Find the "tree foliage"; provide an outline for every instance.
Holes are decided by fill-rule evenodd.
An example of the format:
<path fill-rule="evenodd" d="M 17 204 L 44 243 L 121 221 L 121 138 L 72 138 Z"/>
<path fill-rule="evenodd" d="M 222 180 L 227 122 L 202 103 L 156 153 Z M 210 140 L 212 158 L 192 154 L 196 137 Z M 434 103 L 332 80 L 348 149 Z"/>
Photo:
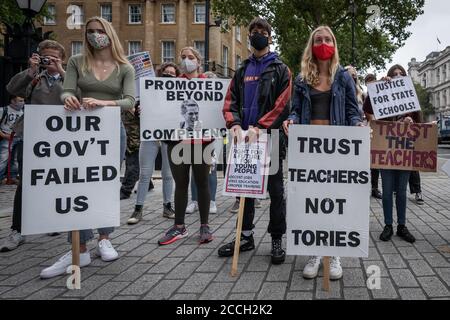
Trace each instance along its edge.
<path fill-rule="evenodd" d="M 432 115 L 436 112 L 431 102 L 431 97 L 429 92 L 418 83 L 414 83 L 415 88 L 416 92 L 422 112 L 424 117 L 429 117 L 427 116 Z"/>
<path fill-rule="evenodd" d="M 274 30 L 277 45 L 284 61 L 294 70 L 298 70 L 300 61 L 311 31 L 320 25 L 327 25 L 331 27 L 337 38 L 341 61 L 343 65 L 351 64 L 352 48 L 352 17 L 350 0 L 212 0 L 213 13 L 224 18 L 232 17 L 237 24 L 247 24 L 256 16 L 260 16 L 269 20 Z M 386 60 L 390 62 L 394 53 L 402 46 L 411 34 L 406 28 L 423 12 L 424 0 L 354 0 L 357 8 L 355 16 L 356 66 L 359 70 L 371 67 L 384 68 Z M 379 9 L 378 28 L 371 28 L 368 22 L 374 16 L 372 11 L 368 10 L 371 5 L 376 5 Z"/>
<path fill-rule="evenodd" d="M 15 0 L 0 0 L 0 23 L 11 25 L 16 23 L 21 24 L 25 21 L 25 17 L 22 12 L 19 8 Z M 48 15 L 47 9 L 47 5 L 45 5 L 41 12 L 37 15 L 35 19 L 39 21 L 44 17 Z"/>

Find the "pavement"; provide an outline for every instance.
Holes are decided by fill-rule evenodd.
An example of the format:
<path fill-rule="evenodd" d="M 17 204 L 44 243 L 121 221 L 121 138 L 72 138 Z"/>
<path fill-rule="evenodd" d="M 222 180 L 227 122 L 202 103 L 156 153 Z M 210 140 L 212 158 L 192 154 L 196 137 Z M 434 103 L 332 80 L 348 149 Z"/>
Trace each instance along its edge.
<path fill-rule="evenodd" d="M 155 189 L 148 193 L 144 207 L 145 216 L 139 224 L 132 226 L 126 225 L 126 220 L 133 211 L 136 193 L 129 199 L 121 201 L 121 225 L 112 235 L 112 242 L 120 255 L 120 259 L 107 264 L 94 256 L 95 241 L 89 244 L 93 260 L 91 265 L 82 269 L 81 290 L 70 290 L 66 288 L 67 275 L 41 281 L 39 274 L 42 269 L 54 263 L 59 257 L 70 249 L 64 233 L 54 238 L 44 235 L 27 237 L 27 242 L 14 251 L 0 254 L 0 300 L 8 299 L 109 300 L 165 299 L 176 300 L 284 300 L 351 299 L 359 300 L 388 299 L 420 300 L 425 299 L 450 299 L 450 252 L 445 252 L 450 240 L 450 180 L 443 172 L 421 174 L 425 205 L 418 206 L 410 195 L 407 207 L 408 228 L 418 240 L 412 245 L 394 236 L 390 242 L 381 242 L 378 237 L 384 227 L 381 200 L 371 199 L 370 230 L 370 249 L 368 258 L 341 258 L 344 277 L 338 281 L 332 281 L 329 293 L 322 289 L 322 271 L 316 280 L 306 280 L 302 278 L 302 270 L 308 258 L 303 256 L 288 256 L 284 264 L 271 266 L 270 259 L 271 238 L 267 231 L 269 216 L 269 200 L 262 200 L 262 208 L 256 209 L 255 222 L 255 251 L 240 253 L 238 277 L 230 277 L 231 258 L 218 258 L 217 249 L 232 239 L 237 215 L 228 212 L 235 200 L 221 195 L 223 179 L 219 179 L 217 202 L 218 213 L 210 216 L 210 224 L 215 239 L 211 243 L 198 245 L 199 213 L 188 215 L 186 220 L 189 236 L 168 246 L 158 247 L 157 241 L 174 222 L 162 217 L 162 201 L 161 180 L 154 180 Z M 1 185 L 0 193 L 0 220 L 0 238 L 5 238 L 9 231 L 14 186 Z M 369 289 L 366 284 L 368 277 L 368 267 L 377 266 L 381 273 L 379 289 Z"/>

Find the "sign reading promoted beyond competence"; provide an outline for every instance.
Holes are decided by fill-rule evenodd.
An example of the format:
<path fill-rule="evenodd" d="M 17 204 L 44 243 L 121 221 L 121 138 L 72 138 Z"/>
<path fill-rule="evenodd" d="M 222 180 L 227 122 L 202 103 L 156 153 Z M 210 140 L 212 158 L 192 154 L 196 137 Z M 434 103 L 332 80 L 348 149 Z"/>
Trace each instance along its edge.
<path fill-rule="evenodd" d="M 414 85 L 410 77 L 398 77 L 393 79 L 390 81 L 381 81 L 368 84 L 368 94 L 372 106 L 375 119 L 381 119 L 395 116 L 409 113 L 421 110 L 420 106 L 414 86 Z"/>
<path fill-rule="evenodd" d="M 221 138 L 226 135 L 226 129 L 222 111 L 226 93 L 230 80 L 218 79 L 194 79 L 190 80 L 179 78 L 145 78 L 140 81 L 141 89 L 141 119 L 140 123 L 141 141 L 164 140 L 201 139 Z"/>
<path fill-rule="evenodd" d="M 120 225 L 120 178 L 119 163 L 120 133 L 119 129 L 120 119 L 120 107 L 105 107 L 90 111 L 85 110 L 73 112 L 66 111 L 63 106 L 27 105 L 25 109 L 24 146 L 23 157 L 22 234 L 37 234 L 118 226 Z"/>
<path fill-rule="evenodd" d="M 371 121 L 370 125 L 373 130 L 373 138 L 371 144 L 371 168 L 378 169 L 388 169 L 429 172 L 436 172 L 437 168 L 437 125 L 430 123 L 414 123 L 410 124 L 403 122 Z"/>
<path fill-rule="evenodd" d="M 225 178 L 223 191 L 223 195 L 230 196 L 241 196 L 251 198 L 266 198 L 269 163 L 269 153 L 268 134 L 261 134 L 257 142 L 251 144 L 243 142 L 237 143 L 232 139 Z"/>
<path fill-rule="evenodd" d="M 370 165 L 370 127 L 354 127 L 303 125 L 290 125 L 289 130 L 287 224 L 287 254 L 292 255 L 334 256 L 353 257 L 367 257 L 369 245 Z"/>

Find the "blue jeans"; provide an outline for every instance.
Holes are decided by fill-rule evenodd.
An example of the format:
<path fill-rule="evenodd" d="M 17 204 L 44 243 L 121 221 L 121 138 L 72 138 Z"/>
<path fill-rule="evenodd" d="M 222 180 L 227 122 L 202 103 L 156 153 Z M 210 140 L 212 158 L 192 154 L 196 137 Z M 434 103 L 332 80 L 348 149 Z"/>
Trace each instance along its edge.
<path fill-rule="evenodd" d="M 382 169 L 380 170 L 382 181 L 382 198 L 384 217 L 386 225 L 393 225 L 393 193 L 396 192 L 395 201 L 396 199 L 397 222 L 400 225 L 406 225 L 406 213 L 407 191 L 407 187 L 410 174 L 410 171 L 396 170 L 386 170 Z"/>
<path fill-rule="evenodd" d="M 0 181 L 6 178 L 8 171 L 8 161 L 11 157 L 11 178 L 15 179 L 18 173 L 18 169 L 16 157 L 17 151 L 17 146 L 20 139 L 18 138 L 14 138 L 11 145 L 11 155 L 9 152 L 9 140 L 5 139 L 0 139 Z"/>
<path fill-rule="evenodd" d="M 210 173 L 208 177 L 209 183 L 210 201 L 215 201 L 216 199 L 217 183 L 217 165 L 213 166 Z M 195 179 L 191 179 L 190 188 L 191 186 L 191 197 L 192 201 L 198 201 L 198 189 L 195 182 Z"/>

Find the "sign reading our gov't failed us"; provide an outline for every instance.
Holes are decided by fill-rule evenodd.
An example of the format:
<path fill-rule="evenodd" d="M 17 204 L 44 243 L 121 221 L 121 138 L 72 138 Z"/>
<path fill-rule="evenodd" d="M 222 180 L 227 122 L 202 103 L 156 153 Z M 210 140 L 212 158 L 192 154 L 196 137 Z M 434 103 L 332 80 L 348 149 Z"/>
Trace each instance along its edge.
<path fill-rule="evenodd" d="M 119 226 L 120 222 L 120 199 L 119 195 L 120 183 L 119 165 L 120 131 L 120 107 L 105 107 L 90 111 L 85 110 L 73 112 L 66 111 L 63 106 L 27 105 L 25 109 L 24 144 L 23 188 L 22 205 L 23 210 L 22 227 L 22 234 L 34 234 Z"/>
<path fill-rule="evenodd" d="M 369 241 L 370 148 L 369 127 L 362 127 L 319 126 L 313 125 L 297 125 L 289 127 L 288 182 L 287 215 L 287 254 L 294 255 L 338 256 L 357 257 L 367 257 Z"/>
<path fill-rule="evenodd" d="M 142 141 L 161 140 L 206 139 L 223 137 L 226 133 L 225 123 L 222 112 L 227 89 L 230 81 L 222 79 L 206 79 L 160 78 L 146 78 L 141 80 L 141 117 L 140 128 Z"/>
<path fill-rule="evenodd" d="M 368 84 L 368 92 L 373 111 L 374 116 L 377 120 L 422 110 L 421 109 L 411 77 L 397 77 L 389 81 L 382 81 Z"/>

